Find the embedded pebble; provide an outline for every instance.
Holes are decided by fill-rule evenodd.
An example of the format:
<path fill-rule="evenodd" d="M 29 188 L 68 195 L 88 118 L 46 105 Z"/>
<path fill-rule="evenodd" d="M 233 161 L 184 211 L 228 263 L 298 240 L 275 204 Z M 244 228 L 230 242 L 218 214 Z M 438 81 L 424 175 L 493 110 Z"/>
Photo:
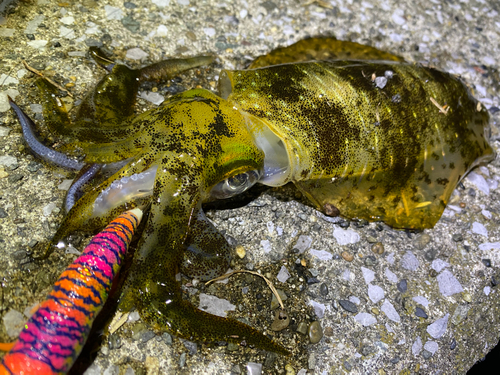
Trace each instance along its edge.
<path fill-rule="evenodd" d="M 63 38 L 70 40 L 75 39 L 76 37 L 74 30 L 71 29 L 61 25 L 59 28 L 59 35 L 62 39 Z"/>
<path fill-rule="evenodd" d="M 375 272 L 372 270 L 368 269 L 364 267 L 361 267 L 362 273 L 366 284 L 368 284 L 372 282 L 375 278 Z"/>
<path fill-rule="evenodd" d="M 428 358 L 432 357 L 432 353 L 431 353 L 425 349 L 422 352 L 422 357 L 425 359 L 430 359 Z"/>
<path fill-rule="evenodd" d="M 321 260 L 330 260 L 333 258 L 333 254 L 327 251 L 323 250 L 319 250 L 311 249 L 309 252 L 311 256 L 316 257 Z"/>
<path fill-rule="evenodd" d="M 156 105 L 160 105 L 165 99 L 164 96 L 156 92 L 142 91 L 139 93 L 139 97 L 152 103 Z"/>
<path fill-rule="evenodd" d="M 66 24 L 64 25 L 69 25 L 73 24 L 75 20 L 74 17 L 70 16 L 66 16 L 59 19 L 61 23 Z"/>
<path fill-rule="evenodd" d="M 274 223 L 272 221 L 268 221 L 266 224 L 269 235 L 272 235 L 274 233 L 275 227 Z"/>
<path fill-rule="evenodd" d="M 11 309 L 2 317 L 6 333 L 11 337 L 17 337 L 23 328 L 26 321 L 26 317 L 20 312 L 14 309 Z"/>
<path fill-rule="evenodd" d="M 385 293 L 383 289 L 379 286 L 370 284 L 368 286 L 368 295 L 370 299 L 373 303 L 377 303 L 385 297 Z"/>
<path fill-rule="evenodd" d="M 179 367 L 183 368 L 184 367 L 186 363 L 186 359 L 187 355 L 186 353 L 182 353 L 179 358 Z"/>
<path fill-rule="evenodd" d="M 349 299 L 349 301 L 357 305 L 358 305 L 362 302 L 361 301 L 358 297 L 354 296 L 350 296 Z"/>
<path fill-rule="evenodd" d="M 288 270 L 285 266 L 282 266 L 277 276 L 277 280 L 283 283 L 285 283 L 291 276 Z"/>
<path fill-rule="evenodd" d="M 420 307 L 416 307 L 415 311 L 415 315 L 418 317 L 424 318 L 427 319 L 428 317 L 428 316 L 425 311 L 421 308 Z"/>
<path fill-rule="evenodd" d="M 343 272 L 342 274 L 342 278 L 347 281 L 349 281 L 353 280 L 354 277 L 349 270 L 349 269 L 346 268 Z"/>
<path fill-rule="evenodd" d="M 60 190 L 62 190 L 67 191 L 71 186 L 73 182 L 73 180 L 71 179 L 65 179 L 56 187 Z"/>
<path fill-rule="evenodd" d="M 433 338 L 437 339 L 443 336 L 446 331 L 449 317 L 449 316 L 448 312 L 444 317 L 437 320 L 433 323 L 428 326 L 426 330 Z"/>
<path fill-rule="evenodd" d="M 364 264 L 367 266 L 372 266 L 377 263 L 377 259 L 373 256 L 369 255 L 369 256 L 364 257 Z"/>
<path fill-rule="evenodd" d="M 439 259 L 436 259 L 432 262 L 431 267 L 433 269 L 437 272 L 441 272 L 444 268 L 448 267 L 450 265 L 448 263 L 438 258 Z"/>
<path fill-rule="evenodd" d="M 171 5 L 170 4 L 170 0 L 151 0 L 152 2 L 153 3 L 159 7 L 163 7 Z"/>
<path fill-rule="evenodd" d="M 428 351 L 432 355 L 438 350 L 439 346 L 436 342 L 432 341 L 427 341 L 424 346 L 424 349 Z"/>
<path fill-rule="evenodd" d="M 341 307 L 345 310 L 352 313 L 357 313 L 358 311 L 356 304 L 348 300 L 340 300 L 338 301 Z"/>
<path fill-rule="evenodd" d="M 423 347 L 422 342 L 420 337 L 417 337 L 417 338 L 413 344 L 412 345 L 412 353 L 414 356 L 418 356 L 420 353 Z"/>
<path fill-rule="evenodd" d="M 495 242 L 493 243 L 485 243 L 481 244 L 478 246 L 479 250 L 485 251 L 490 250 L 500 250 L 500 242 Z"/>
<path fill-rule="evenodd" d="M 465 305 L 458 305 L 455 310 L 454 312 L 451 320 L 454 325 L 459 325 L 467 316 L 468 312 L 470 308 L 468 304 L 463 304 Z"/>
<path fill-rule="evenodd" d="M 482 263 L 487 267 L 491 267 L 492 266 L 491 261 L 490 259 L 482 259 Z"/>
<path fill-rule="evenodd" d="M 320 303 L 313 300 L 310 300 L 309 303 L 313 308 L 316 315 L 319 319 L 322 319 L 324 316 L 325 312 L 327 308 L 325 305 Z"/>
<path fill-rule="evenodd" d="M 138 321 L 140 318 L 139 312 L 136 310 L 135 310 L 129 314 L 127 320 L 127 322 L 132 323 Z"/>
<path fill-rule="evenodd" d="M 315 353 L 310 353 L 308 359 L 308 368 L 313 371 L 316 366 L 316 357 Z"/>
<path fill-rule="evenodd" d="M 377 323 L 377 321 L 375 317 L 371 314 L 367 313 L 358 313 L 354 318 L 356 321 L 366 327 L 371 325 Z"/>
<path fill-rule="evenodd" d="M 57 208 L 55 203 L 53 201 L 42 208 L 42 214 L 47 217 L 50 216 L 53 211 Z"/>
<path fill-rule="evenodd" d="M 103 371 L 101 367 L 95 364 L 92 364 L 92 365 L 88 367 L 84 374 L 87 375 L 102 375 Z"/>
<path fill-rule="evenodd" d="M 354 258 L 354 256 L 350 253 L 346 251 L 343 251 L 341 254 L 342 258 L 349 262 L 352 262 Z"/>
<path fill-rule="evenodd" d="M 264 253 L 269 253 L 272 249 L 272 248 L 271 244 L 269 240 L 261 240 L 260 243 L 263 249 Z"/>
<path fill-rule="evenodd" d="M 457 344 L 455 339 L 453 338 L 450 344 L 450 350 L 454 350 L 455 349 Z"/>
<path fill-rule="evenodd" d="M 397 283 L 398 279 L 396 275 L 392 271 L 391 272 L 387 266 L 385 269 L 385 275 L 388 280 L 393 283 Z"/>
<path fill-rule="evenodd" d="M 0 126 L 0 137 L 2 137 L 6 136 L 10 133 L 11 129 L 6 127 Z"/>
<path fill-rule="evenodd" d="M 32 20 L 28 22 L 26 27 L 24 31 L 24 34 L 35 34 L 40 24 L 45 20 L 45 16 L 43 15 L 37 15 Z"/>
<path fill-rule="evenodd" d="M 4 156 L 0 156 L 0 166 L 4 166 L 12 170 L 17 168 L 18 167 L 18 163 L 17 158 L 9 155 L 2 155 Z"/>
<path fill-rule="evenodd" d="M 382 89 L 386 86 L 387 82 L 387 78 L 383 76 L 379 76 L 375 78 L 375 83 L 376 87 Z"/>
<path fill-rule="evenodd" d="M 323 336 L 323 331 L 321 325 L 319 321 L 314 321 L 309 325 L 308 332 L 309 339 L 311 344 L 315 344 L 319 342 Z"/>
<path fill-rule="evenodd" d="M 462 296 L 463 300 L 469 303 L 473 302 L 472 301 L 472 297 L 470 293 L 466 292 L 462 293 Z"/>
<path fill-rule="evenodd" d="M 199 305 L 200 309 L 213 315 L 224 317 L 227 315 L 226 311 L 236 311 L 236 306 L 232 304 L 227 300 L 218 298 L 214 296 L 208 295 L 200 292 L 199 300 L 200 298 Z"/>
<path fill-rule="evenodd" d="M 394 307 L 389 301 L 385 300 L 381 307 L 381 311 L 392 321 L 399 323 L 401 321 L 400 316 Z"/>
<path fill-rule="evenodd" d="M 242 259 L 246 256 L 246 252 L 245 248 L 241 245 L 237 245 L 235 249 L 237 256 L 241 259 Z"/>
<path fill-rule="evenodd" d="M 488 237 L 488 232 L 484 225 L 478 222 L 474 222 L 472 226 L 472 232 L 478 234 Z"/>
<path fill-rule="evenodd" d="M 372 245 L 371 250 L 373 253 L 378 254 L 380 255 L 384 253 L 384 247 L 382 243 L 380 242 L 376 242 L 376 243 Z"/>
<path fill-rule="evenodd" d="M 259 363 L 249 362 L 248 362 L 246 367 L 247 369 L 247 375 L 261 375 L 262 373 L 262 369 L 263 365 Z"/>
<path fill-rule="evenodd" d="M 484 294 L 487 296 L 491 293 L 491 287 L 489 286 L 485 286 L 483 289 Z"/>
<path fill-rule="evenodd" d="M 320 295 L 325 296 L 327 296 L 329 292 L 328 286 L 324 283 L 323 282 L 320 286 Z"/>
<path fill-rule="evenodd" d="M 406 19 L 404 17 L 404 10 L 398 8 L 394 10 L 394 11 L 391 18 L 392 18 L 393 22 L 400 26 L 405 24 L 406 23 Z"/>
<path fill-rule="evenodd" d="M 484 194 L 489 195 L 490 191 L 489 185 L 488 184 L 483 176 L 475 172 L 471 172 L 467 175 L 466 179 L 478 188 L 478 189 L 484 193 Z"/>
<path fill-rule="evenodd" d="M 304 235 L 300 235 L 296 243 L 293 247 L 295 250 L 296 248 L 301 255 L 303 253 L 311 246 L 312 242 L 312 238 L 308 236 Z"/>
<path fill-rule="evenodd" d="M 452 240 L 456 242 L 460 242 L 463 241 L 463 235 L 459 233 L 457 233 L 452 235 Z"/>
<path fill-rule="evenodd" d="M 16 78 L 5 74 L 1 74 L 0 77 L 0 86 L 6 86 L 10 84 L 14 84 L 15 85 L 19 83 L 19 80 Z"/>
<path fill-rule="evenodd" d="M 206 35 L 210 37 L 211 37 L 215 36 L 216 32 L 217 31 L 213 28 L 209 27 L 210 28 L 203 28 L 203 30 L 205 34 Z"/>
<path fill-rule="evenodd" d="M 332 327 L 328 326 L 329 327 L 325 327 L 324 331 L 324 335 L 329 337 L 333 336 L 334 332 Z"/>
<path fill-rule="evenodd" d="M 356 232 L 352 230 L 347 229 L 335 228 L 333 232 L 333 235 L 337 241 L 338 245 L 344 245 L 357 243 L 360 239 L 360 235 Z"/>
<path fill-rule="evenodd" d="M 188 349 L 190 355 L 195 355 L 197 352 L 198 347 L 197 343 L 187 340 L 182 340 L 183 345 Z"/>
<path fill-rule="evenodd" d="M 307 332 L 308 328 L 308 324 L 305 322 L 303 321 L 298 324 L 297 329 L 296 331 L 300 333 L 305 335 Z"/>
<path fill-rule="evenodd" d="M 128 50 L 127 49 L 126 55 L 125 57 L 129 59 L 136 60 L 140 60 L 145 58 L 149 55 L 146 52 L 139 48 L 133 48 Z"/>
<path fill-rule="evenodd" d="M 419 261 L 411 251 L 407 251 L 403 256 L 401 260 L 401 266 L 406 269 L 410 271 L 414 271 L 418 268 L 419 264 Z"/>
<path fill-rule="evenodd" d="M 426 245 L 430 242 L 431 238 L 429 234 L 424 233 L 420 235 L 416 238 L 416 240 L 415 245 L 417 249 L 422 250 L 424 249 Z"/>
<path fill-rule="evenodd" d="M 104 10 L 105 8 L 106 18 L 109 20 L 121 20 L 123 17 L 123 11 L 119 8 L 107 5 L 105 5 Z"/>
<path fill-rule="evenodd" d="M 276 311 L 274 320 L 272 324 L 271 325 L 271 330 L 276 331 L 280 331 L 288 327 L 290 322 L 290 320 L 289 316 L 286 312 L 282 310 L 277 310 L 279 311 Z"/>
<path fill-rule="evenodd" d="M 402 279 L 397 285 L 398 290 L 402 293 L 405 293 L 407 290 L 407 281 L 406 279 Z"/>
<path fill-rule="evenodd" d="M 429 302 L 426 297 L 420 296 L 416 296 L 412 298 L 412 300 L 421 305 L 428 308 Z"/>
<path fill-rule="evenodd" d="M 463 292 L 463 288 L 459 282 L 449 270 L 445 270 L 437 276 L 437 279 L 439 287 L 440 293 L 447 297 L 457 293 Z"/>

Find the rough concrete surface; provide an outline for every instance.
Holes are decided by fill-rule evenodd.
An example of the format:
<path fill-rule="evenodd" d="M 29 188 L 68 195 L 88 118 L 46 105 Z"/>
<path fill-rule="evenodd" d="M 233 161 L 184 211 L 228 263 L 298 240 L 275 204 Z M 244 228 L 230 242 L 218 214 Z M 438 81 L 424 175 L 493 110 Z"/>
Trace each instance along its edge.
<path fill-rule="evenodd" d="M 498 160 L 476 170 L 457 189 L 443 217 L 433 229 L 417 233 L 394 230 L 384 225 L 330 220 L 317 212 L 291 187 L 279 190 L 264 190 L 259 196 L 217 209 L 208 209 L 208 216 L 246 252 L 244 259 L 235 258 L 231 267 L 259 270 L 286 294 L 285 307 L 293 320 L 288 328 L 274 335 L 276 340 L 294 352 L 287 358 L 244 347 L 195 345 L 151 330 L 135 316 L 114 334 L 105 337 L 94 361 L 87 350 L 79 362 L 90 363 L 87 374 L 138 374 L 177 373 L 194 374 L 259 373 L 259 363 L 263 373 L 368 374 L 462 374 L 494 347 L 499 340 L 500 320 L 498 283 L 500 279 L 500 166 Z M 53 254 L 46 262 L 33 261 L 31 255 L 53 235 L 64 215 L 63 197 L 73 173 L 46 167 L 31 156 L 23 143 L 20 125 L 8 107 L 5 94 L 12 96 L 39 125 L 43 123 L 33 75 L 22 66 L 23 60 L 73 92 L 75 99 L 65 98 L 68 104 L 79 99 L 105 73 L 85 56 L 90 45 L 103 46 L 113 58 L 135 67 L 168 57 L 191 56 L 212 53 L 220 57 L 215 65 L 190 72 L 163 86 L 146 86 L 141 97 L 150 99 L 196 85 L 215 90 L 219 68 L 242 68 L 254 57 L 309 36 L 326 35 L 370 45 L 461 76 L 491 113 L 492 145 L 499 153 L 499 109 L 500 7 L 497 1 L 434 0 L 392 1 L 375 0 L 287 1 L 161 0 L 60 2 L 45 0 L 15 3 L 3 0 L 0 4 L 0 105 L 0 275 L 2 283 L 0 313 L 5 322 L 0 329 L 0 340 L 12 340 L 16 334 L 16 323 L 22 323 L 31 306 L 42 300 L 61 271 L 77 256 L 71 253 Z M 252 276 L 242 275 L 230 278 L 228 283 L 208 287 L 183 279 L 184 288 L 194 304 L 199 304 L 200 293 L 222 297 L 237 307 L 231 314 L 268 333 L 275 313 L 271 309 L 271 294 L 263 282 Z M 310 344 L 307 334 L 296 332 L 318 319 L 324 336 L 317 344 Z M 81 236 L 75 236 L 72 244 L 80 250 L 85 244 Z M 138 99 L 141 110 L 153 106 L 147 99 Z"/>

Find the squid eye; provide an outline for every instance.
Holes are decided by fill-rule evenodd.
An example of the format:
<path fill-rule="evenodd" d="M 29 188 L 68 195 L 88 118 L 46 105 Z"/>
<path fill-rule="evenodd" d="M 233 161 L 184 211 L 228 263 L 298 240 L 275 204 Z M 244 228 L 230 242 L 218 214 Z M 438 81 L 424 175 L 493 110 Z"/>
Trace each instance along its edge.
<path fill-rule="evenodd" d="M 262 172 L 258 170 L 254 170 L 239 174 L 238 174 L 220 182 L 213 187 L 210 193 L 211 197 L 218 199 L 223 199 L 231 197 L 239 194 L 245 191 L 252 186 L 259 180 L 262 175 Z"/>

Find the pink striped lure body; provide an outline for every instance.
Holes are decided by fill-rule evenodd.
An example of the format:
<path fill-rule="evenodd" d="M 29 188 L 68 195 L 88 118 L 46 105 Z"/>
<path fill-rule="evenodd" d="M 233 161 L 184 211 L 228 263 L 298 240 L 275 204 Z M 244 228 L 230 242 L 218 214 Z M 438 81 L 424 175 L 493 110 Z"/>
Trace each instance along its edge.
<path fill-rule="evenodd" d="M 38 309 L 25 325 L 13 347 L 4 357 L 0 366 L 0 375 L 9 374 L 66 374 L 78 356 L 87 338 L 93 322 L 106 301 L 114 279 L 119 270 L 133 235 L 142 217 L 142 211 L 136 208 L 121 215 L 110 223 L 105 229 L 94 237 L 81 255 L 63 272 L 46 300 L 40 304 Z"/>

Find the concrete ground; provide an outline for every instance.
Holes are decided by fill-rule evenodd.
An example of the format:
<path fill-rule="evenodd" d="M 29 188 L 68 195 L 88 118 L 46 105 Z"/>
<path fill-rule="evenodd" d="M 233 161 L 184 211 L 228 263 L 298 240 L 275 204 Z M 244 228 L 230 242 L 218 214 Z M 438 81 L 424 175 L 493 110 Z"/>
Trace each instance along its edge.
<path fill-rule="evenodd" d="M 230 301 L 237 307 L 230 315 L 242 318 L 258 329 L 271 334 L 294 353 L 291 357 L 283 357 L 250 348 L 194 344 L 153 331 L 136 317 L 101 342 L 95 359 L 91 347 L 82 354 L 74 374 L 87 370 L 87 374 L 221 374 L 236 373 L 339 374 L 462 374 L 499 342 L 500 321 L 498 286 L 500 261 L 500 166 L 498 160 L 479 168 L 458 187 L 448 209 L 435 227 L 417 234 L 400 231 L 375 223 L 361 225 L 344 221 L 334 222 L 317 213 L 291 186 L 281 190 L 258 190 L 247 200 L 209 210 L 207 214 L 220 230 L 245 249 L 245 258 L 233 260 L 232 267 L 261 271 L 286 294 L 285 307 L 292 319 L 290 327 L 278 333 L 272 333 L 271 293 L 263 283 L 250 276 L 233 276 L 228 283 L 208 287 L 183 279 L 185 290 L 195 305 L 208 294 Z M 71 107 L 105 73 L 85 56 L 89 46 L 102 46 L 114 59 L 136 67 L 169 57 L 192 56 L 211 53 L 219 57 L 215 65 L 188 73 L 163 85 L 146 85 L 139 101 L 139 109 L 151 108 L 158 97 L 197 86 L 215 90 L 220 68 L 243 68 L 255 57 L 310 36 L 326 35 L 370 45 L 402 56 L 406 59 L 460 75 L 491 114 L 492 147 L 500 149 L 499 112 L 500 7 L 496 1 L 381 1 L 377 0 L 317 1 L 225 1 L 163 0 L 54 2 L 47 0 L 16 3 L 4 0 L 0 4 L 0 195 L 0 314 L 5 322 L 0 329 L 0 341 L 12 340 L 33 304 L 42 300 L 59 274 L 77 256 L 71 252 L 54 254 L 45 262 L 34 262 L 30 256 L 53 235 L 64 216 L 63 197 L 73 174 L 43 165 L 30 154 L 23 143 L 21 128 L 7 104 L 7 93 L 39 123 L 43 123 L 33 75 L 23 67 L 22 60 L 67 88 L 75 97 L 64 99 Z M 310 344 L 307 335 L 296 331 L 318 320 L 324 337 L 316 344 Z M 75 235 L 72 242 L 79 250 L 85 245 L 83 236 Z M 277 280 L 280 271 L 291 275 L 284 283 Z"/>

